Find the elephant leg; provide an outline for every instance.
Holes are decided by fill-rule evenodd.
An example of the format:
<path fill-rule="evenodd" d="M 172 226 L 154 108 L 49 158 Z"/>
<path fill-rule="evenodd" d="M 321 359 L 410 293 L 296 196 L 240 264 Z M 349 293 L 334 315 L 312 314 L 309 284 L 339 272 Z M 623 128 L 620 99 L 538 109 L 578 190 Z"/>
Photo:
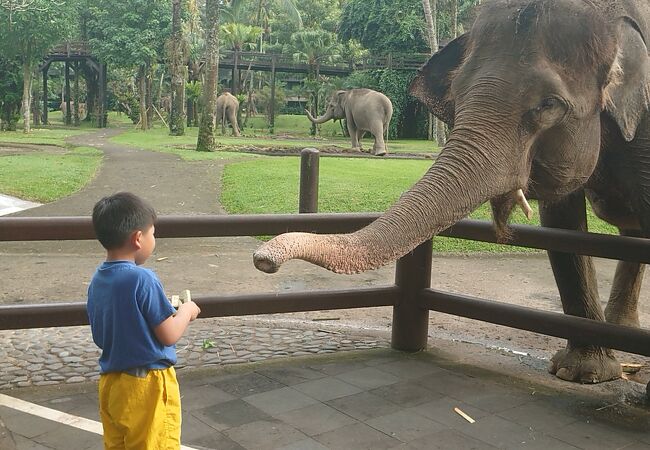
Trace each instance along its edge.
<path fill-rule="evenodd" d="M 237 120 L 236 111 L 232 110 L 228 110 L 228 119 L 230 123 L 233 130 L 233 135 L 237 137 L 241 136 L 240 135 L 240 132 L 238 126 Z"/>
<path fill-rule="evenodd" d="M 382 156 L 387 153 L 384 138 L 383 130 L 383 126 L 379 125 L 375 125 L 371 130 L 371 134 L 374 136 L 373 155 L 378 156 Z"/>
<path fill-rule="evenodd" d="M 594 320 L 604 321 L 604 315 L 599 300 L 594 266 L 591 257 L 553 251 L 549 251 L 548 255 L 559 291 L 565 314 L 588 318 Z M 615 358 L 611 349 L 595 346 L 581 340 L 569 340 L 565 349 L 560 350 L 552 357 L 549 371 L 564 380 L 591 383 L 607 381 L 621 376 L 621 367 Z M 548 203 L 540 203 L 540 218 L 543 226 L 550 227 L 586 231 L 587 227 L 584 191 L 578 190 L 558 202 Z"/>
<path fill-rule="evenodd" d="M 605 312 L 606 320 L 611 323 L 635 327 L 640 327 L 637 307 L 639 295 L 645 269 L 645 265 L 637 262 L 619 261 L 617 265 L 608 303 Z M 626 232 L 621 229 L 621 235 L 634 236 L 640 236 L 639 232 Z"/>
<path fill-rule="evenodd" d="M 346 121 L 349 135 L 351 139 L 352 149 L 354 151 L 361 151 L 360 141 L 359 143 L 360 138 L 358 133 L 359 131 L 351 115 L 348 113 L 346 116 Z"/>
<path fill-rule="evenodd" d="M 365 134 L 366 133 L 362 130 L 357 129 L 356 132 L 356 136 L 358 144 L 358 148 L 360 151 L 364 151 L 363 149 L 362 140 Z"/>

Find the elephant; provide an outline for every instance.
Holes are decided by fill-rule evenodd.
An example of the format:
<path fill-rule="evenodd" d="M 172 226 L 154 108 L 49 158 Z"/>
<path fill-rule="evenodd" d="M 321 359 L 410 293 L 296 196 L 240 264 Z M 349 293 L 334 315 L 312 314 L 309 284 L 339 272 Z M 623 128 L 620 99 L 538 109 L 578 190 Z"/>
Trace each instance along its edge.
<path fill-rule="evenodd" d="M 387 153 L 384 137 L 386 135 L 393 111 L 392 103 L 385 94 L 369 89 L 336 90 L 329 98 L 327 108 L 324 114 L 315 119 L 307 109 L 306 113 L 311 123 L 320 124 L 332 119 L 346 119 L 353 150 L 361 150 L 360 142 L 365 132 L 370 132 L 374 137 L 374 142 L 372 154 L 376 156 L 383 156 Z"/>
<path fill-rule="evenodd" d="M 338 273 L 356 273 L 378 267 L 400 257 L 464 217 L 488 200 L 491 204 L 496 235 L 502 240 L 507 239 L 509 215 L 524 194 L 539 201 L 541 224 L 546 227 L 587 231 L 586 199 L 598 217 L 617 227 L 621 235 L 650 238 L 650 31 L 650 2 L 644 0 L 496 0 L 483 3 L 470 30 L 433 55 L 412 81 L 408 91 L 428 107 L 431 112 L 451 127 L 449 139 L 432 167 L 377 220 L 356 232 L 338 235 L 299 233 L 283 233 L 258 248 L 252 257 L 257 268 L 272 274 L 286 260 L 300 258 Z M 606 310 L 600 306 L 594 267 L 591 257 L 552 251 L 547 252 L 565 314 L 623 325 L 639 326 L 637 304 L 645 265 L 634 262 L 618 262 Z M 578 340 L 568 340 L 567 345 L 553 356 L 548 370 L 560 379 L 593 384 L 621 377 L 621 367 L 611 350 Z"/>
<path fill-rule="evenodd" d="M 225 134 L 225 123 L 227 118 L 233 130 L 233 135 L 239 138 L 240 134 L 237 118 L 239 107 L 239 101 L 235 96 L 228 92 L 225 92 L 219 96 L 216 101 L 216 119 L 221 124 L 222 134 Z"/>
<path fill-rule="evenodd" d="M 80 102 L 79 105 L 79 114 L 80 120 L 83 120 L 86 116 L 86 103 L 84 102 Z M 66 102 L 62 101 L 60 105 L 60 109 L 63 117 L 65 121 L 65 118 L 67 110 Z M 74 101 L 70 101 L 70 104 L 74 115 L 74 109 L 75 103 Z"/>

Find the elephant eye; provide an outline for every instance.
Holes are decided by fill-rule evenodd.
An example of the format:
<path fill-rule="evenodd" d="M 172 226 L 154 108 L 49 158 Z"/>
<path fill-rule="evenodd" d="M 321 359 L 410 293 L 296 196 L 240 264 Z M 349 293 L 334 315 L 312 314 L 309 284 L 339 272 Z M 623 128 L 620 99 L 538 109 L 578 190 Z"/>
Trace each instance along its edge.
<path fill-rule="evenodd" d="M 540 102 L 540 104 L 534 109 L 538 112 L 554 108 L 560 104 L 560 100 L 554 97 L 549 97 L 544 99 Z"/>

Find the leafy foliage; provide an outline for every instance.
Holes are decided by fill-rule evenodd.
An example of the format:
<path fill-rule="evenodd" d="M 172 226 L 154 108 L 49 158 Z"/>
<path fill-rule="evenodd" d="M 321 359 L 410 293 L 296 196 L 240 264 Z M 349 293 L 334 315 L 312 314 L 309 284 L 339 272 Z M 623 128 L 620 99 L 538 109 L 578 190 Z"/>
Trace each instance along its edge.
<path fill-rule="evenodd" d="M 247 25 L 242 23 L 234 23 L 230 22 L 221 26 L 220 35 L 220 39 L 224 46 L 231 49 L 240 51 L 245 50 L 253 50 L 256 48 L 256 44 L 263 31 L 260 27 Z"/>
<path fill-rule="evenodd" d="M 389 127 L 388 134 L 389 138 L 395 138 L 401 135 L 405 111 L 408 103 L 413 100 L 405 87 L 409 85 L 411 81 L 415 76 L 415 72 L 401 71 L 387 69 L 382 71 L 379 81 L 379 90 L 389 97 L 393 105 L 393 116 Z"/>
<path fill-rule="evenodd" d="M 262 89 L 257 92 L 256 99 L 257 105 L 260 111 L 263 111 L 266 117 L 268 123 L 270 123 L 271 102 L 270 87 L 265 85 Z M 280 86 L 276 86 L 275 92 L 274 113 L 274 117 L 277 117 L 285 103 L 285 94 L 284 89 Z"/>
<path fill-rule="evenodd" d="M 295 60 L 307 62 L 311 66 L 315 68 L 324 62 L 332 62 L 336 60 L 340 57 L 340 47 L 335 34 L 324 30 L 317 29 L 315 30 L 305 30 L 299 31 L 291 35 L 290 44 L 284 49 L 288 53 L 292 53 Z"/>
<path fill-rule="evenodd" d="M 339 31 L 339 36 L 342 41 L 357 39 L 364 47 L 377 54 L 394 53 L 415 53 L 428 51 L 426 32 L 421 3 L 413 0 L 349 0 L 345 5 L 342 12 Z"/>
<path fill-rule="evenodd" d="M 0 54 L 6 57 L 17 57 L 21 63 L 34 63 L 44 56 L 51 46 L 67 38 L 75 28 L 69 25 L 76 23 L 74 17 L 73 2 L 64 0 L 57 2 L 46 0 L 33 0 L 23 9 L 12 11 L 0 3 Z"/>
<path fill-rule="evenodd" d="M 0 57 L 0 131 L 15 130 L 19 116 L 22 86 L 22 78 L 20 74 L 20 68 L 16 61 Z"/>
<path fill-rule="evenodd" d="M 163 0 L 124 0 L 113 2 L 107 2 L 103 0 L 86 0 L 89 14 L 87 25 L 89 41 L 94 53 L 104 61 L 122 67 L 136 67 L 144 64 L 151 65 L 157 61 L 164 53 L 163 45 L 171 31 L 171 2 Z"/>

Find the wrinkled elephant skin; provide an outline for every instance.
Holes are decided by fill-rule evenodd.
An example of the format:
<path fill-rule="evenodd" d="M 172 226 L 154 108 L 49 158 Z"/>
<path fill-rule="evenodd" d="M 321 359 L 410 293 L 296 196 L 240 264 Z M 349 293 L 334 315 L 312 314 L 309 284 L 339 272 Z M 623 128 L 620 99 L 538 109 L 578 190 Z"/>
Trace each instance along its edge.
<path fill-rule="evenodd" d="M 254 262 L 260 270 L 275 271 L 287 259 L 300 258 L 337 272 L 352 273 L 376 268 L 403 255 L 462 218 L 486 201 L 491 201 L 497 236 L 506 240 L 510 213 L 517 204 L 526 205 L 525 195 L 539 200 L 541 221 L 544 226 L 576 230 L 587 230 L 585 197 L 599 217 L 616 226 L 623 235 L 650 237 L 650 41 L 650 2 L 643 0 L 495 0 L 482 4 L 471 30 L 448 44 L 420 70 L 409 91 L 452 128 L 447 144 L 430 170 L 379 219 L 355 233 L 337 235 L 283 234 L 263 245 L 254 253 Z M 593 264 L 589 257 L 549 251 L 549 256 L 565 314 L 638 327 L 637 303 L 643 274 L 643 264 L 619 262 L 605 314 L 601 308 Z M 620 377 L 622 369 L 610 350 L 591 345 L 588 339 L 573 339 L 553 357 L 549 370 L 564 380 L 592 383 Z"/>

